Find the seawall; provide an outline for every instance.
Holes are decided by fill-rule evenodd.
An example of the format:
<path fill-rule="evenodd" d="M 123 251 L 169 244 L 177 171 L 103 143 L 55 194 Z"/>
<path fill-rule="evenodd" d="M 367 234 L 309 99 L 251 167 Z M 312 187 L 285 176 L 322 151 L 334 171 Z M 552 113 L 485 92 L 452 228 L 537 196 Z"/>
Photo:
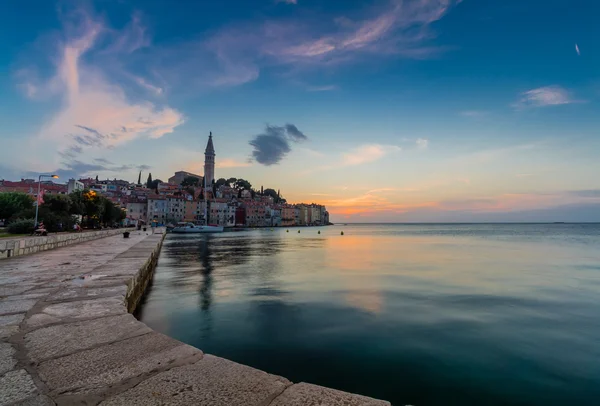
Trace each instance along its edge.
<path fill-rule="evenodd" d="M 12 238 L 4 238 L 0 239 L 0 259 L 9 258 L 15 256 L 26 255 L 79 243 L 122 233 L 125 231 L 131 231 L 131 229 L 110 229 L 106 230 L 92 231 L 77 233 L 67 233 L 53 234 L 48 236 Z"/>
<path fill-rule="evenodd" d="M 277 406 L 297 405 L 346 406 L 384 406 L 390 403 L 306 383 L 293 383 L 282 377 L 274 375 L 209 354 L 152 330 L 129 314 L 135 309 L 153 275 L 164 237 L 160 228 L 155 235 L 136 232 L 128 239 L 116 236 L 76 245 L 71 248 L 6 260 L 0 268 L 0 347 L 0 405 L 22 402 L 33 405 L 69 405 L 73 404 L 100 405 L 170 405 Z"/>

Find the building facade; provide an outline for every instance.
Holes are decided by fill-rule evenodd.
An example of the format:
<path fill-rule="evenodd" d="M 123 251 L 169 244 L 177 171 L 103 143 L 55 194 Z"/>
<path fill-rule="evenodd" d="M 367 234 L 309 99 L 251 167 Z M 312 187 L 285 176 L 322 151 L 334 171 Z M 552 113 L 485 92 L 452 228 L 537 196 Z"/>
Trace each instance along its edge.
<path fill-rule="evenodd" d="M 175 172 L 174 176 L 173 176 L 168 179 L 168 183 L 172 185 L 176 185 L 176 186 L 180 185 L 183 180 L 187 177 L 191 177 L 195 178 L 199 180 L 199 184 L 202 184 L 202 176 L 194 174 L 189 172 L 183 171 L 177 171 L 179 172 Z"/>

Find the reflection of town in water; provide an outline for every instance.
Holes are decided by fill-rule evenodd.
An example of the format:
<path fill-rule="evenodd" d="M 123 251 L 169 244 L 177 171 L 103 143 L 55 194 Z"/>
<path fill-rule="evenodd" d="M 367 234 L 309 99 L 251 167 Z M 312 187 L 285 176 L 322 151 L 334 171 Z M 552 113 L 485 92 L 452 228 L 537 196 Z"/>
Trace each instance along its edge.
<path fill-rule="evenodd" d="M 165 241 L 151 287 L 138 316 L 152 328 L 203 350 L 298 382 L 305 381 L 404 404 L 462 404 L 502 405 L 543 393 L 547 402 L 522 404 L 585 404 L 595 390 L 585 382 L 600 382 L 591 372 L 582 380 L 576 371 L 596 371 L 600 356 L 594 349 L 600 326 L 592 322 L 600 310 L 594 280 L 600 257 L 596 248 L 600 242 L 598 225 L 350 225 L 329 227 L 279 228 L 196 235 L 169 235 Z M 565 384 L 549 386 L 543 383 L 551 376 L 561 376 Z M 499 379 L 513 393 L 497 392 Z M 564 342 L 578 343 L 564 347 Z M 568 330 L 555 327 L 569 325 Z"/>

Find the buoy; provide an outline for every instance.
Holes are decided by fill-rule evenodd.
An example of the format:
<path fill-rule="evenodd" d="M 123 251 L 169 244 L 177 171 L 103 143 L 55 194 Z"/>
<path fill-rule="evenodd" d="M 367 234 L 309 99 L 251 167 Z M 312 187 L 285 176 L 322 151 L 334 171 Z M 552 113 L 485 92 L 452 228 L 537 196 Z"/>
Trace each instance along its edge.
<path fill-rule="evenodd" d="M 289 228 L 288 230 L 285 231 L 289 233 Z"/>
<path fill-rule="evenodd" d="M 300 233 L 300 230 L 298 230 L 298 233 Z"/>
<path fill-rule="evenodd" d="M 341 235 L 344 235 L 344 233 L 345 232 L 341 231 Z"/>
<path fill-rule="evenodd" d="M 321 234 L 319 229 L 318 234 Z"/>

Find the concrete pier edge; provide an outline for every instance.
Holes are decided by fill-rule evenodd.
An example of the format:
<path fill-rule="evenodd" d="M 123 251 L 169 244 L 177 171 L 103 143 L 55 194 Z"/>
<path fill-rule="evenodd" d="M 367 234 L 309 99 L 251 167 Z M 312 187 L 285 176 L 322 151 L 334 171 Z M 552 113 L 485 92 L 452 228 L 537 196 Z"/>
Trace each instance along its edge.
<path fill-rule="evenodd" d="M 293 383 L 285 378 L 204 353 L 200 350 L 154 331 L 131 315 L 139 303 L 153 275 L 165 235 L 162 228 L 153 234 L 137 233 L 128 241 L 117 235 L 100 241 L 122 252 L 103 263 L 99 258 L 90 269 L 76 269 L 94 261 L 94 256 L 84 257 L 90 243 L 77 244 L 79 259 L 54 275 L 44 273 L 25 279 L 19 276 L 21 272 L 39 268 L 42 254 L 29 256 L 34 262 L 28 269 L 20 258 L 0 262 L 0 279 L 15 283 L 0 291 L 0 359 L 0 405 L 167 405 L 214 405 L 299 406 L 310 405 L 333 406 L 384 406 L 388 402 L 306 383 Z M 109 256 L 110 247 L 106 247 L 104 256 Z M 5 271 L 3 264 L 12 265 Z"/>

